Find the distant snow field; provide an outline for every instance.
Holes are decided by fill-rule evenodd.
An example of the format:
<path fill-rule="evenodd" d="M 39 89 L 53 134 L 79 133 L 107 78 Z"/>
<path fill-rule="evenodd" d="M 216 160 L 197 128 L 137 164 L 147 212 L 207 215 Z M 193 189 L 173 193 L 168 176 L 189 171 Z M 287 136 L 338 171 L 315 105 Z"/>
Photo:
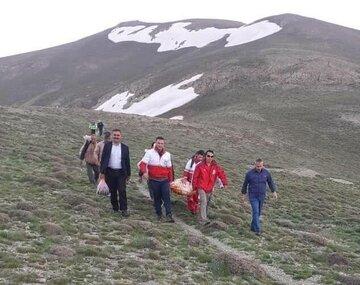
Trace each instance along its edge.
<path fill-rule="evenodd" d="M 342 179 L 332 178 L 328 178 L 331 180 L 335 182 L 344 184 L 349 185 L 353 185 L 353 183 L 349 181 Z"/>
<path fill-rule="evenodd" d="M 178 22 L 171 25 L 169 29 L 150 35 L 158 26 L 154 25 L 147 27 L 143 25 L 120 27 L 114 28 L 108 35 L 108 39 L 113 42 L 116 43 L 128 41 L 133 41 L 143 43 L 156 43 L 160 45 L 157 51 L 162 52 L 172 50 L 176 50 L 187 47 L 195 47 L 200 48 L 205 46 L 212 42 L 219 40 L 228 34 L 226 46 L 224 47 L 229 47 L 243 44 L 257 40 L 275 33 L 281 30 L 281 27 L 274 23 L 265 20 L 257 23 L 242 26 L 238 28 L 219 29 L 213 27 L 197 30 L 189 30 L 185 28 L 191 24 L 191 22 Z"/>
<path fill-rule="evenodd" d="M 196 98 L 200 94 L 196 94 L 193 87 L 189 87 L 185 89 L 179 89 L 182 87 L 201 78 L 203 74 L 198 74 L 189 79 L 183 81 L 175 85 L 173 84 L 167 86 L 153 93 L 141 101 L 134 103 L 128 108 L 124 108 L 128 101 L 128 99 L 134 95 L 128 92 L 124 92 L 120 94 L 117 94 L 96 108 L 96 110 L 100 110 L 108 112 L 135 114 L 144 115 L 152 117 L 160 115 L 185 104 Z"/>
<path fill-rule="evenodd" d="M 128 102 L 128 99 L 134 95 L 128 92 L 122 92 L 124 93 L 114 95 L 113 97 L 102 104 L 98 107 L 97 106 L 96 110 L 100 110 L 108 112 L 112 112 L 114 110 L 119 110 L 123 109 L 124 105 Z"/>
<path fill-rule="evenodd" d="M 340 117 L 345 121 L 350 122 L 356 125 L 360 126 L 360 114 L 344 114 Z"/>
<path fill-rule="evenodd" d="M 175 116 L 170 118 L 172 120 L 182 120 L 185 118 L 182 116 Z"/>

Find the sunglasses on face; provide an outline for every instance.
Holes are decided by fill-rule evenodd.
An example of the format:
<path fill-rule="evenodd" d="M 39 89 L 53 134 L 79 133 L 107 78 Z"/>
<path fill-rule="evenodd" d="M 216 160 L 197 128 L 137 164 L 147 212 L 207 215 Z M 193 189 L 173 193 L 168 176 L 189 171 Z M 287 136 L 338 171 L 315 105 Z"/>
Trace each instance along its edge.
<path fill-rule="evenodd" d="M 206 155 L 206 157 L 213 158 L 215 156 L 213 155 Z"/>

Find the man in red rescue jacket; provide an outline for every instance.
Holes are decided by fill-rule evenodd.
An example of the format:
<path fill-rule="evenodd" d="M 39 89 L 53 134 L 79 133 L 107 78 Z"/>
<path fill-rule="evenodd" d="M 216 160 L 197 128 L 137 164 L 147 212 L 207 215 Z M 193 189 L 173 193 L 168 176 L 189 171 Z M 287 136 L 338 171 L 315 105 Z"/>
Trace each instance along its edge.
<path fill-rule="evenodd" d="M 195 172 L 194 172 L 192 184 L 193 184 L 193 189 L 199 193 L 200 201 L 200 224 L 208 224 L 209 222 L 207 217 L 208 211 L 208 205 L 216 182 L 218 178 L 222 181 L 223 187 L 227 187 L 227 178 L 225 173 L 223 169 L 218 165 L 214 159 L 214 153 L 211 149 L 206 152 L 205 160 L 196 166 Z"/>
<path fill-rule="evenodd" d="M 189 159 L 185 167 L 183 174 L 183 179 L 191 183 L 192 183 L 192 178 L 197 165 L 201 163 L 204 159 L 205 153 L 203 150 L 199 150 L 191 157 L 193 158 Z M 195 193 L 191 195 L 187 196 L 187 208 L 191 213 L 195 215 L 198 211 L 199 206 L 197 205 L 199 204 L 198 193 L 194 190 Z"/>
<path fill-rule="evenodd" d="M 162 218 L 162 204 L 164 205 L 166 213 L 166 222 L 174 222 L 172 216 L 170 194 L 170 184 L 173 180 L 173 169 L 171 160 L 171 156 L 169 152 L 165 151 L 165 141 L 163 137 L 157 137 L 155 143 L 155 147 L 147 151 L 141 161 L 139 166 L 144 178 L 148 180 L 148 184 L 153 192 L 154 200 L 154 206 L 159 222 Z"/>

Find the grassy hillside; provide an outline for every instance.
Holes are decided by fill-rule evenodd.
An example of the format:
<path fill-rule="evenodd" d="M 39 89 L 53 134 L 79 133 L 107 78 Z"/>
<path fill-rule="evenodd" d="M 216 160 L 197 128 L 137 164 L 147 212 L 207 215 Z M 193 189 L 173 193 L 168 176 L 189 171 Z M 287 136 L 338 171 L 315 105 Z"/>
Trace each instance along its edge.
<path fill-rule="evenodd" d="M 193 284 L 197 283 L 238 284 L 267 284 L 299 282 L 333 284 L 358 284 L 360 280 L 356 273 L 360 271 L 359 182 L 347 185 L 331 181 L 326 176 L 302 177 L 287 171 L 288 165 L 282 158 L 290 155 L 291 149 L 283 148 L 280 156 L 278 148 L 253 134 L 204 125 L 170 121 L 166 119 L 150 119 L 137 116 L 113 115 L 80 110 L 41 108 L 22 109 L 0 108 L 0 118 L 3 123 L 0 134 L 0 283 L 38 283 L 61 284 L 85 282 L 103 284 L 136 284 L 153 280 L 160 283 Z M 188 158 L 197 148 L 213 148 L 218 160 L 225 168 L 230 179 L 230 189 L 216 190 L 210 210 L 213 220 L 209 227 L 199 227 L 194 217 L 188 214 L 181 198 L 175 197 L 174 211 L 178 222 L 174 225 L 156 223 L 151 203 L 139 190 L 136 177 L 135 165 L 155 135 L 164 135 L 175 162 L 177 176 Z M 94 188 L 90 186 L 76 156 L 89 120 L 101 118 L 110 127 L 120 127 L 124 134 L 124 140 L 130 147 L 134 174 L 128 189 L 131 218 L 124 219 L 111 213 L 109 200 L 95 194 Z M 274 170 L 273 174 L 279 188 L 279 201 L 268 200 L 265 207 L 263 237 L 256 237 L 249 232 L 250 206 L 239 202 L 239 186 L 249 163 L 258 156 L 264 156 Z M 240 252 L 244 255 L 231 255 Z M 330 163 L 328 167 L 336 167 Z"/>

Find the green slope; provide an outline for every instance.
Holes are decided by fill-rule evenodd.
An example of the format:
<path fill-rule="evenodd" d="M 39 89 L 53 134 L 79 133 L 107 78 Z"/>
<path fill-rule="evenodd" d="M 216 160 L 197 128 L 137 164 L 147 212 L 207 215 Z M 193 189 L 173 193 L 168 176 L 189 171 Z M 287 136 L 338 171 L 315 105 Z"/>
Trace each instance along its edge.
<path fill-rule="evenodd" d="M 28 110 L 8 108 L 0 108 L 0 116 L 3 126 L 0 130 L 0 283 L 45 282 L 55 284 L 77 283 L 120 284 L 136 284 L 153 280 L 165 284 L 210 284 L 271 284 L 279 281 L 263 274 L 257 264 L 269 265 L 282 270 L 294 280 L 305 280 L 309 278 L 321 283 L 334 284 L 338 280 L 343 283 L 360 282 L 355 273 L 360 271 L 359 220 L 359 181 L 352 185 L 345 185 L 331 181 L 325 176 L 307 178 L 288 173 L 281 158 L 290 154 L 291 149 L 281 149 L 285 152 L 280 155 L 276 153 L 277 148 L 253 134 L 193 123 L 174 122 L 164 119 L 108 114 L 75 109 L 32 108 Z M 177 174 L 180 174 L 187 158 L 198 148 L 213 148 L 230 179 L 230 189 L 216 191 L 210 210 L 214 219 L 211 227 L 199 227 L 194 218 L 186 212 L 182 199 L 175 197 L 174 211 L 178 219 L 200 231 L 203 236 L 199 238 L 184 230 L 179 223 L 174 225 L 158 224 L 155 220 L 150 202 L 141 194 L 136 183 L 135 165 L 155 135 L 162 135 L 167 138 L 169 151 L 173 154 Z M 130 219 L 123 219 L 109 212 L 109 203 L 106 198 L 96 196 L 94 189 L 88 185 L 85 173 L 81 170 L 76 156 L 89 121 L 101 118 L 109 127 L 120 127 L 124 134 L 124 140 L 130 147 L 134 174 L 128 192 L 131 215 Z M 270 165 L 284 171 L 272 172 L 279 187 L 279 201 L 268 200 L 265 209 L 264 224 L 264 235 L 260 238 L 254 236 L 248 231 L 250 218 L 249 205 L 239 203 L 239 185 L 250 161 L 265 152 Z M 205 237 L 212 238 L 257 260 L 250 271 L 246 263 L 229 257 Z"/>

